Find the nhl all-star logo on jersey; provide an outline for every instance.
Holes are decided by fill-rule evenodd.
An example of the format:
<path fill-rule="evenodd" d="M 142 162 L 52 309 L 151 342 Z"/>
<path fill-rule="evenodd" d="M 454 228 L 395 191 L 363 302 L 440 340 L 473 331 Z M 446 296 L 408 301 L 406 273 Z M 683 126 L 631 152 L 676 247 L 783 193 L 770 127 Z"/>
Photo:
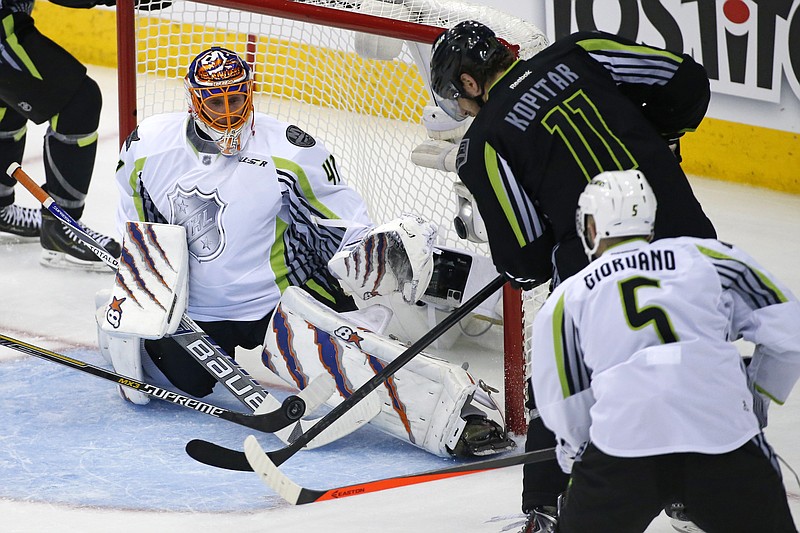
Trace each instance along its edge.
<path fill-rule="evenodd" d="M 225 234 L 221 220 L 226 205 L 220 198 L 216 190 L 206 194 L 195 187 L 188 191 L 178 187 L 168 195 L 172 211 L 171 222 L 183 226 L 186 231 L 189 252 L 200 262 L 210 261 L 219 256 L 223 251 L 225 244 Z"/>
<path fill-rule="evenodd" d="M 287 140 L 291 143 L 297 146 L 306 148 L 313 147 L 316 143 L 315 139 L 310 135 L 295 125 L 290 125 L 286 131 Z"/>

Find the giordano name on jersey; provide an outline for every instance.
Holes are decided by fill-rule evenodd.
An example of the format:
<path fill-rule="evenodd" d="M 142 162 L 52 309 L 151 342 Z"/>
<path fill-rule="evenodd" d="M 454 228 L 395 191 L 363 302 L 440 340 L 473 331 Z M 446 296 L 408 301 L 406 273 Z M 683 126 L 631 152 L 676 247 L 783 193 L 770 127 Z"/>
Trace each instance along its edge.
<path fill-rule="evenodd" d="M 596 268 L 585 274 L 583 278 L 586 286 L 589 290 L 593 289 L 600 281 L 614 273 L 627 270 L 652 271 L 671 271 L 676 269 L 674 252 L 671 250 L 664 250 L 653 249 L 645 251 L 631 252 L 604 262 Z"/>

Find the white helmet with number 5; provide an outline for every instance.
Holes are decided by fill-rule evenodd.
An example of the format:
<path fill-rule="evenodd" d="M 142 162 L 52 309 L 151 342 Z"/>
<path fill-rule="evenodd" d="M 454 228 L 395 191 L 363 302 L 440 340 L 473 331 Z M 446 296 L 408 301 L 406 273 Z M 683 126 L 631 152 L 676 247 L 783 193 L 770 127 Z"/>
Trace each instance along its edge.
<path fill-rule="evenodd" d="M 657 202 L 652 189 L 642 172 L 637 170 L 624 170 L 603 172 L 594 177 L 588 184 L 579 198 L 576 216 L 576 227 L 587 256 L 591 259 L 597 251 L 600 239 L 642 235 L 652 235 L 655 221 Z M 597 237 L 593 239 L 587 234 L 587 218 L 590 214 L 593 219 Z"/>

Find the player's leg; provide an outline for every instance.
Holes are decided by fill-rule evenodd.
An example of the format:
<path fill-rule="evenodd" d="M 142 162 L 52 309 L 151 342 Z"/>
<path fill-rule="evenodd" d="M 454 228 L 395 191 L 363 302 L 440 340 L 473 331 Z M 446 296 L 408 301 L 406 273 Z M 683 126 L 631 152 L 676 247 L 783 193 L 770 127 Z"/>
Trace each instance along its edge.
<path fill-rule="evenodd" d="M 79 219 L 83 213 L 94 166 L 97 144 L 97 131 L 102 103 L 100 89 L 91 78 L 84 76 L 71 100 L 51 120 L 44 142 L 46 189 L 56 202 L 74 218 Z M 42 212 L 43 226 L 41 241 L 43 248 L 42 263 L 52 266 L 77 266 L 90 269 L 103 268 L 102 262 L 87 248 L 77 243 L 75 235 L 46 210 Z M 119 256 L 120 246 L 113 238 L 86 228 L 90 234 L 114 256 Z"/>
<path fill-rule="evenodd" d="M 522 510 L 529 515 L 535 512 L 555 512 L 558 496 L 566 490 L 569 476 L 562 471 L 557 461 L 553 460 L 538 463 L 526 464 L 523 468 Z M 527 380 L 528 394 L 526 405 L 530 413 L 525 444 L 525 452 L 540 450 L 553 447 L 556 442 L 555 435 L 548 429 L 544 425 L 536 410 L 529 380 Z"/>
<path fill-rule="evenodd" d="M 558 521 L 558 532 L 563 533 L 591 533 L 595 532 L 638 533 L 643 532 L 663 508 L 664 494 L 670 490 L 660 480 L 664 479 L 663 472 L 670 469 L 664 465 L 673 458 L 663 456 L 636 458 L 621 458 L 609 456 L 590 444 L 584 452 L 580 461 L 574 464 L 570 486 L 563 501 Z"/>
<path fill-rule="evenodd" d="M 97 131 L 102 103 L 99 87 L 86 74 L 86 68 L 68 52 L 38 31 L 31 17 L 23 12 L 15 12 L 3 17 L 3 40 L 14 40 L 14 46 L 4 46 L 2 77 L 4 82 L 0 88 L 0 99 L 26 118 L 38 124 L 49 121 L 49 128 L 44 141 L 45 188 L 58 204 L 76 219 L 81 217 L 93 169 L 97 145 Z M 95 255 L 77 242 L 77 237 L 46 211 L 42 211 L 42 231 L 43 263 L 54 266 L 77 266 L 101 269 L 106 268 Z M 120 246 L 113 239 L 89 230 L 90 234 L 114 255 L 119 255 Z"/>
<path fill-rule="evenodd" d="M 27 119 L 0 99 L 0 170 L 0 228 L 0 232 L 10 233 L 25 237 L 39 237 L 41 225 L 40 209 L 24 207 L 15 204 L 15 194 L 14 187 L 16 181 L 5 173 L 10 164 L 21 161 L 24 153 L 27 127 Z M 0 61 L 0 76 L 3 76 L 4 69 L 9 68 Z"/>
<path fill-rule="evenodd" d="M 307 292 L 290 286 L 283 294 L 266 333 L 261 361 L 265 367 L 291 385 L 301 389 L 311 380 L 324 373 L 334 377 L 339 392 L 329 400 L 332 406 L 342 401 L 406 351 L 407 346 L 381 334 L 380 323 L 387 324 L 391 311 L 386 307 L 377 304 L 352 313 L 337 313 L 321 303 Z M 497 406 L 489 393 L 489 388 L 458 365 L 421 353 L 409 361 L 376 391 L 386 407 L 370 423 L 388 433 L 437 455 L 487 455 L 512 448 L 515 444 L 507 435 Z M 388 320 L 376 320 L 380 315 Z"/>
<path fill-rule="evenodd" d="M 738 449 L 728 453 L 718 455 L 690 454 L 684 474 L 685 484 L 683 502 L 690 517 L 701 529 L 708 531 L 768 531 L 772 533 L 797 533 L 788 505 L 786 493 L 774 453 L 761 434 Z"/>

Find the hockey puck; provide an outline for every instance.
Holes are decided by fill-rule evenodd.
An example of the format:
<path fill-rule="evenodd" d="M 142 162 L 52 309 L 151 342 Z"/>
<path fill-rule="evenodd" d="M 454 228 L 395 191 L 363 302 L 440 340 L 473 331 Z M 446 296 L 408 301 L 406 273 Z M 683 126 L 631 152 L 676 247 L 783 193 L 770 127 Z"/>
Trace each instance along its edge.
<path fill-rule="evenodd" d="M 289 420 L 295 421 L 301 418 L 305 413 L 306 405 L 303 399 L 297 396 L 293 395 L 286 398 L 283 403 L 284 413 Z"/>

